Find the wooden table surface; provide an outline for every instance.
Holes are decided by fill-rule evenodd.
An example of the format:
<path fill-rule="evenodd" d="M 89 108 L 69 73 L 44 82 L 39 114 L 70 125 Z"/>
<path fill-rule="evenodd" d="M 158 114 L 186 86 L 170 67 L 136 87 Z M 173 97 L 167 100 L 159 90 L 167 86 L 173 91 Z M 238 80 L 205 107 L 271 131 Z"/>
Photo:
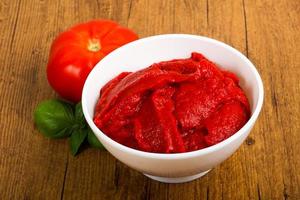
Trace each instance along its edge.
<path fill-rule="evenodd" d="M 0 0 L 0 155 L 0 199 L 173 199 L 300 199 L 300 85 L 299 80 L 300 46 L 300 2 L 296 0 L 280 0 L 276 1 L 260 0 L 138 0 L 101 0 L 97 1 L 87 0 Z M 263 79 L 265 90 L 265 100 L 261 114 L 251 134 L 235 154 L 201 179 L 186 184 L 165 184 L 153 181 L 119 162 L 107 152 L 89 148 L 76 157 L 71 156 L 67 139 L 51 140 L 44 137 L 37 131 L 33 123 L 33 111 L 38 102 L 57 96 L 48 85 L 45 72 L 50 44 L 57 34 L 74 24 L 95 18 L 103 18 L 112 19 L 134 30 L 142 37 L 165 33 L 188 33 L 207 36 L 226 42 L 242 52 L 256 65 Z"/>

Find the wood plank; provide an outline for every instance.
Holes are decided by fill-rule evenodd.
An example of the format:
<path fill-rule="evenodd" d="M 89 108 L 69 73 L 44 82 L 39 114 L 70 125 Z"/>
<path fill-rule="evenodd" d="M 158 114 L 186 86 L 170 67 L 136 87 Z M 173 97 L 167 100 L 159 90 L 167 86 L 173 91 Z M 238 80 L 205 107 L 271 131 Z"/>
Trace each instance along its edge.
<path fill-rule="evenodd" d="M 175 18 L 176 6 L 177 2 L 169 0 L 165 1 L 153 0 L 148 0 L 144 1 L 133 1 L 132 4 L 130 16 L 128 22 L 128 26 L 139 33 L 140 36 L 143 37 L 160 34 L 165 34 L 174 32 L 176 26 L 177 26 Z M 146 188 L 143 190 L 147 193 L 143 196 L 147 199 L 168 199 L 170 195 L 169 186 L 170 185 L 157 182 L 146 178 Z M 136 199 L 131 193 L 128 199 Z"/>
<path fill-rule="evenodd" d="M 47 197 L 51 199 L 60 198 L 67 155 L 67 147 L 64 141 L 51 141 L 45 138 L 34 129 L 32 116 L 34 108 L 38 102 L 54 95 L 47 83 L 45 75 L 45 68 L 47 61 L 49 45 L 53 38 L 53 32 L 57 29 L 56 16 L 48 14 L 59 7 L 54 1 L 48 4 L 42 1 L 37 2 L 11 1 L 2 1 L 1 4 L 1 76 L 0 94 L 2 98 L 0 110 L 1 135 L 0 146 L 1 153 L 0 154 L 0 192 L 2 199 L 18 199 L 25 198 L 46 199 Z"/>
<path fill-rule="evenodd" d="M 247 1 L 245 3 L 248 32 L 248 46 L 249 56 L 253 61 L 261 73 L 265 88 L 265 98 L 264 107 L 259 122 L 255 128 L 254 139 L 258 145 L 254 145 L 252 154 L 256 155 L 255 159 L 251 159 L 252 173 L 257 175 L 257 188 L 261 199 L 300 199 L 300 150 L 299 146 L 300 140 L 299 134 L 300 126 L 299 101 L 300 97 L 299 90 L 300 85 L 298 78 L 300 74 L 299 65 L 299 44 L 300 40 L 299 35 L 299 10 L 300 6 L 298 1 L 262 1 Z"/>
<path fill-rule="evenodd" d="M 178 0 L 175 2 L 174 19 L 173 23 L 174 23 L 173 33 L 181 33 L 201 35 L 207 36 L 209 34 L 208 29 L 209 24 L 208 23 L 208 1 L 204 0 L 200 1 L 197 0 L 193 1 L 184 1 Z M 208 178 L 212 175 L 208 174 L 208 175 L 196 181 L 191 182 L 182 184 L 170 184 L 168 187 L 169 191 L 168 192 L 168 199 L 208 199 L 208 193 L 209 189 Z M 159 182 L 155 184 L 160 184 Z"/>
<path fill-rule="evenodd" d="M 197 11 L 192 16 L 190 11 L 184 8 L 183 11 L 180 15 L 175 15 L 181 19 L 180 23 L 182 27 L 178 32 L 185 32 L 203 35 L 223 41 L 231 45 L 246 54 L 246 43 L 243 6 L 243 1 L 207 1 L 204 5 L 206 6 L 205 10 L 197 8 L 194 3 L 191 7 L 196 9 Z M 242 148 L 231 157 L 231 158 L 214 169 L 204 177 L 191 183 L 176 185 L 169 185 L 171 195 L 172 193 L 172 199 L 191 199 L 193 196 L 196 199 L 231 199 L 234 197 L 237 199 L 246 199 L 248 196 L 247 185 L 241 185 L 244 187 L 239 187 L 239 191 L 236 192 L 237 185 L 239 186 L 245 179 L 243 175 L 243 166 L 247 164 L 240 161 L 245 157 Z M 191 18 L 193 24 L 191 27 Z"/>
<path fill-rule="evenodd" d="M 243 0 L 220 1 L 208 1 L 208 36 L 224 42 L 234 47 L 246 55 L 246 38 L 245 19 L 243 5 Z M 211 174 L 208 174 L 208 178 L 209 182 L 208 187 L 209 192 L 207 198 L 212 199 L 249 199 L 249 187 L 246 182 L 248 177 L 244 175 L 248 172 L 244 170 L 246 165 L 244 152 L 246 147 L 247 146 L 243 145 L 231 157 L 213 170 Z"/>
<path fill-rule="evenodd" d="M 144 188 L 147 182 L 145 177 L 139 173 L 129 168 L 115 160 L 108 152 L 104 152 L 94 149 L 90 149 L 75 157 L 69 156 L 64 188 L 63 199 L 124 199 L 128 198 L 141 199 L 146 194 Z M 75 2 L 70 0 L 71 1 L 64 1 L 64 19 L 66 19 L 66 24 L 71 23 L 76 23 L 77 20 L 81 21 L 85 21 L 90 19 L 99 18 L 111 19 L 125 26 L 127 25 L 128 18 L 130 15 L 130 11 L 134 5 L 131 5 L 131 1 L 100 1 L 102 2 L 81 1 L 76 5 L 69 7 Z M 78 14 L 68 16 L 74 9 Z M 77 9 L 72 8 L 77 6 Z"/>
<path fill-rule="evenodd" d="M 138 33 L 141 38 L 144 37 L 153 35 L 162 34 L 172 33 L 173 28 L 174 24 L 173 25 L 174 17 L 174 5 L 173 1 L 169 0 L 162 1 L 156 0 L 145 0 L 141 1 L 133 0 L 132 3 L 130 13 L 128 20 L 128 27 L 134 30 Z"/>

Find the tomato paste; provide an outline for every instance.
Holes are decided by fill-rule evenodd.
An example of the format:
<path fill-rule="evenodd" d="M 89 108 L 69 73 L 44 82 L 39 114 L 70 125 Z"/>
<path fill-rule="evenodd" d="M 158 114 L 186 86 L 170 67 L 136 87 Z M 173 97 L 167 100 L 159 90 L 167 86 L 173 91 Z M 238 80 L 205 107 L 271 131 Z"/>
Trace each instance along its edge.
<path fill-rule="evenodd" d="M 247 121 L 250 115 L 250 110 L 247 98 L 239 85 L 239 81 L 235 74 L 227 71 L 222 71 L 212 62 L 199 53 L 192 53 L 190 58 L 186 59 L 177 59 L 153 64 L 147 68 L 136 72 L 124 72 L 119 75 L 107 83 L 101 90 L 99 99 L 95 110 L 94 121 L 98 128 L 102 130 L 105 134 L 117 142 L 132 148 L 148 152 L 165 153 L 176 153 L 194 151 L 219 143 L 232 135 L 240 129 Z"/>

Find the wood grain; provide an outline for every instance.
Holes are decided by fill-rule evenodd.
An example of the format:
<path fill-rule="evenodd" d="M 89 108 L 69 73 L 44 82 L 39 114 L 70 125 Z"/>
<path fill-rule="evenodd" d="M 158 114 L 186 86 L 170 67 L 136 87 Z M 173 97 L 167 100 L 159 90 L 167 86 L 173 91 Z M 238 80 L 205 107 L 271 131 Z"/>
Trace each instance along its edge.
<path fill-rule="evenodd" d="M 300 199 L 300 84 L 299 80 L 300 46 L 300 3 L 296 0 L 189 0 L 123 0 L 92 0 L 52 0 L 0 0 L 0 97 L 0 192 L 0 199 L 181 199 Z M 109 153 L 93 149 L 87 149 L 74 158 L 70 155 L 67 140 L 50 140 L 45 138 L 35 129 L 32 118 L 33 110 L 40 101 L 56 96 L 47 83 L 45 72 L 50 44 L 57 34 L 73 24 L 95 18 L 105 18 L 114 20 L 133 29 L 142 37 L 165 33 L 188 33 L 212 37 L 232 45 L 250 58 L 258 69 L 263 79 L 265 90 L 265 100 L 262 112 L 248 139 L 234 155 L 201 179 L 186 184 L 165 184 L 153 181 L 115 160 Z"/>

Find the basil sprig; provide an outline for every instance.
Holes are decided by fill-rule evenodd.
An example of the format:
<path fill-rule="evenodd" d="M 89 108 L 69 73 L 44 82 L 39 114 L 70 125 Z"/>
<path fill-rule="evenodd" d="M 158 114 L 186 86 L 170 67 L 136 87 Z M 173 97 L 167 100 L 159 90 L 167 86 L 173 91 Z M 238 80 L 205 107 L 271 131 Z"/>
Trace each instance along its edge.
<path fill-rule="evenodd" d="M 34 119 L 36 126 L 41 133 L 47 137 L 55 139 L 69 137 L 69 141 L 71 153 L 75 156 L 78 152 L 80 148 L 85 141 L 91 146 L 97 148 L 104 149 L 103 145 L 99 141 L 89 127 L 84 117 L 81 104 L 80 102 L 75 105 L 56 99 L 47 100 L 40 103 L 35 110 L 34 115 Z"/>

